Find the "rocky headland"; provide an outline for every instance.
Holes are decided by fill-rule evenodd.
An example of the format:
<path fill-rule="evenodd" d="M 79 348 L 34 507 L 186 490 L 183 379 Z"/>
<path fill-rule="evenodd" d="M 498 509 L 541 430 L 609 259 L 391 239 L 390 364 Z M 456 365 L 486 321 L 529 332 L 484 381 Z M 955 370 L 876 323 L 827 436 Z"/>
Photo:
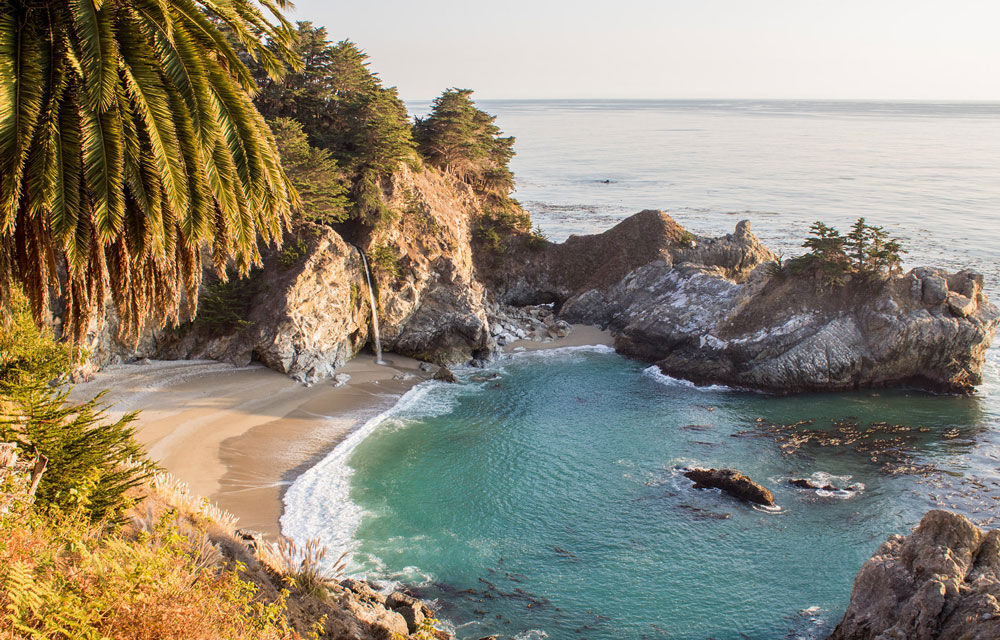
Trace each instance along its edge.
<path fill-rule="evenodd" d="M 257 361 L 306 383 L 329 377 L 371 340 L 370 304 L 360 249 L 370 258 L 384 350 L 444 365 L 489 358 L 503 342 L 531 335 L 537 339 L 565 335 L 571 322 L 609 329 L 619 353 L 656 365 L 666 374 L 702 384 L 719 384 L 777 392 L 830 391 L 909 384 L 946 392 L 967 392 L 981 382 L 984 357 L 1000 322 L 1000 312 L 984 295 L 982 274 L 921 268 L 877 279 L 848 278 L 842 285 L 829 285 L 817 274 L 790 274 L 742 221 L 731 234 L 715 238 L 692 235 L 662 211 L 642 211 L 603 233 L 552 243 L 513 229 L 500 247 L 482 245 L 477 236 L 484 214 L 483 203 L 467 185 L 431 168 L 418 172 L 404 167 L 383 185 L 387 207 L 402 212 L 396 221 L 379 229 L 342 229 L 299 223 L 281 248 L 264 252 L 264 265 L 239 289 L 209 283 L 199 305 L 206 316 L 173 331 L 145 332 L 136 343 L 116 340 L 114 316 L 89 335 L 94 366 L 142 357 L 219 359 L 239 364 Z M 210 312 L 221 305 L 231 311 L 220 321 Z M 550 305 L 528 315 L 525 305 Z"/>
<path fill-rule="evenodd" d="M 1000 530 L 983 531 L 961 515 L 935 509 L 927 513 L 910 536 L 891 536 L 857 574 L 848 610 L 828 640 L 984 640 L 1000 638 Z"/>

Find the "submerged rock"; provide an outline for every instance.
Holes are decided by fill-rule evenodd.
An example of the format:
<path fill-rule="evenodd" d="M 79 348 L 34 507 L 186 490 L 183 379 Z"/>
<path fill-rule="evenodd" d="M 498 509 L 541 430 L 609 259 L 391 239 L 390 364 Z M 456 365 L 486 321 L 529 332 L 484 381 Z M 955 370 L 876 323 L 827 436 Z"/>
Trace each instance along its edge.
<path fill-rule="evenodd" d="M 697 489 L 710 488 L 717 488 L 732 496 L 745 501 L 766 506 L 775 506 L 773 495 L 769 490 L 738 471 L 731 469 L 712 469 L 692 468 L 684 471 L 684 475 L 695 483 L 693 487 Z"/>
<path fill-rule="evenodd" d="M 961 515 L 939 510 L 927 512 L 910 537 L 891 536 L 857 574 L 847 612 L 828 640 L 995 640 L 1000 634 L 1000 530 L 983 531 Z"/>

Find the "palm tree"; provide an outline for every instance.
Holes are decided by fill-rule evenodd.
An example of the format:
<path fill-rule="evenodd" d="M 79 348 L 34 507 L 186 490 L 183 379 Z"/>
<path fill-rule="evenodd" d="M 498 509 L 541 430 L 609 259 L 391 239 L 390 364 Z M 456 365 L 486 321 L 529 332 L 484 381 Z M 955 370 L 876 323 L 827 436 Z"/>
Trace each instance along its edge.
<path fill-rule="evenodd" d="M 115 0 L 0 0 L 0 305 L 8 307 L 12 286 L 22 286 L 39 324 L 51 315 L 50 290 L 63 298 L 63 333 L 80 341 L 93 314 L 103 317 L 108 290 L 122 320 L 123 335 L 135 337 L 148 321 L 159 326 L 191 317 L 195 311 L 203 248 L 223 277 L 228 262 L 242 275 L 260 261 L 256 240 L 279 241 L 295 196 L 281 168 L 273 136 L 251 101 L 257 89 L 252 76 L 234 49 L 234 42 L 277 78 L 295 57 L 289 46 L 295 30 L 282 15 L 286 0 Z"/>

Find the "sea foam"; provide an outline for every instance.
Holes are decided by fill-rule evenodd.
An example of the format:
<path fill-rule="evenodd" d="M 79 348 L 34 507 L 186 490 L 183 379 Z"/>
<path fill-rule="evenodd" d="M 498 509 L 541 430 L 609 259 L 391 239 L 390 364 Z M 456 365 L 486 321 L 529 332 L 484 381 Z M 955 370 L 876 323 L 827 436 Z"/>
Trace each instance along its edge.
<path fill-rule="evenodd" d="M 706 392 L 720 392 L 733 391 L 733 388 L 723 385 L 714 385 L 700 386 L 690 381 L 672 377 L 661 372 L 658 366 L 654 365 L 643 370 L 642 374 L 647 377 L 665 386 L 682 387 L 693 389 Z"/>
<path fill-rule="evenodd" d="M 433 381 L 426 381 L 415 386 L 403 395 L 393 407 L 373 418 L 351 433 L 321 461 L 297 478 L 289 488 L 284 497 L 285 509 L 280 521 L 283 534 L 297 541 L 316 539 L 330 550 L 328 557 L 335 557 L 344 552 L 355 552 L 357 544 L 354 537 L 365 511 L 350 499 L 350 479 L 354 471 L 347 463 L 351 454 L 364 439 L 378 428 L 398 421 L 402 427 L 403 415 L 438 416 L 452 411 L 462 386 Z M 357 564 L 352 557 L 349 571 L 357 568 Z"/>

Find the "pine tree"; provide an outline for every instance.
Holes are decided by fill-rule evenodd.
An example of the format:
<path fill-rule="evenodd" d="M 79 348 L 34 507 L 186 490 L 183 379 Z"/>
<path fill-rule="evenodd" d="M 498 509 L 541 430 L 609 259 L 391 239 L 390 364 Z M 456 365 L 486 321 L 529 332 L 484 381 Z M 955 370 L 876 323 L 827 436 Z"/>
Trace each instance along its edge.
<path fill-rule="evenodd" d="M 312 145 L 330 152 L 347 179 L 351 201 L 350 217 L 375 225 L 390 214 L 383 200 L 381 180 L 394 172 L 401 162 L 415 155 L 408 114 L 395 89 L 384 87 L 377 75 L 368 68 L 368 55 L 353 42 L 346 40 L 333 44 L 328 41 L 326 31 L 307 22 L 299 22 L 295 50 L 303 61 L 303 68 L 278 80 L 268 79 L 263 69 L 256 69 L 255 74 L 261 80 L 261 92 L 255 103 L 267 118 L 291 118 L 299 122 Z"/>
<path fill-rule="evenodd" d="M 435 100 L 429 115 L 415 122 L 414 136 L 421 154 L 429 163 L 446 171 L 467 182 L 483 195 L 500 200 L 506 200 L 515 182 L 508 166 L 514 154 L 514 137 L 504 137 L 493 116 L 477 108 L 471 98 L 472 90 L 453 88 L 447 90 Z"/>
<path fill-rule="evenodd" d="M 294 212 L 296 218 L 323 224 L 340 223 L 347 219 L 350 202 L 347 196 L 346 182 L 339 169 L 337 162 L 327 150 L 314 147 L 310 144 L 301 124 L 290 118 L 279 118 L 270 122 L 281 157 L 283 168 L 299 194 L 302 206 Z"/>
<path fill-rule="evenodd" d="M 69 389 L 65 386 L 72 363 L 70 348 L 65 344 L 57 343 L 46 330 L 41 330 L 34 324 L 25 298 L 15 291 L 12 295 L 12 310 L 9 327 L 0 334 L 0 441 L 15 442 L 24 452 L 41 454 L 48 458 L 48 464 L 36 494 L 36 503 L 46 509 L 57 508 L 66 511 L 80 508 L 97 520 L 112 514 L 125 505 L 124 494 L 150 474 L 154 467 L 144 462 L 144 453 L 134 437 L 134 414 L 128 414 L 116 421 L 106 420 L 100 402 L 101 395 L 79 405 L 68 401 Z"/>

